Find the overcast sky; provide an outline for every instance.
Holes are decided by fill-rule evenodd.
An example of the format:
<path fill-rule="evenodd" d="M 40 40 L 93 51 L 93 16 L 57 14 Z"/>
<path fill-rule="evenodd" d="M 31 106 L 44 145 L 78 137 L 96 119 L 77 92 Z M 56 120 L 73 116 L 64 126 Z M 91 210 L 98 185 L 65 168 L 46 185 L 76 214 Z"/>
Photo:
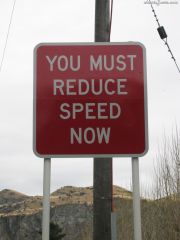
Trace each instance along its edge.
<path fill-rule="evenodd" d="M 9 35 L 2 68 L 0 74 L 0 190 L 5 188 L 12 189 L 31 195 L 42 194 L 43 159 L 36 157 L 32 150 L 32 144 L 33 94 L 33 50 L 36 45 L 41 42 L 94 42 L 94 22 L 95 0 L 33 0 L 29 1 L 17 0 L 16 3 Z M 141 42 L 145 45 L 147 53 L 148 110 L 149 119 L 149 151 L 144 157 L 140 158 L 140 176 L 141 184 L 144 186 L 152 181 L 153 173 L 154 159 L 158 149 L 158 144 L 165 131 L 167 135 L 171 134 L 173 126 L 180 124 L 180 110 L 179 106 L 180 100 L 180 76 L 165 46 L 157 33 L 157 24 L 153 16 L 150 5 L 145 4 L 143 0 L 114 0 L 114 4 L 112 28 L 111 41 L 116 42 L 136 41 Z M 52 191 L 64 185 L 87 186 L 93 184 L 93 159 L 59 159 L 52 159 L 52 178 L 51 189 Z M 178 63 L 180 64 L 180 33 L 178 25 L 180 21 L 180 1 L 178 0 L 175 5 L 170 1 L 164 5 L 162 1 L 153 1 L 159 4 L 153 5 L 156 11 L 160 22 L 165 28 L 168 35 L 168 41 Z M 125 187 L 129 187 L 131 180 L 131 158 L 114 158 L 114 183 Z M 0 61 L 1 61 L 5 44 L 8 28 L 14 0 L 0 0 Z"/>

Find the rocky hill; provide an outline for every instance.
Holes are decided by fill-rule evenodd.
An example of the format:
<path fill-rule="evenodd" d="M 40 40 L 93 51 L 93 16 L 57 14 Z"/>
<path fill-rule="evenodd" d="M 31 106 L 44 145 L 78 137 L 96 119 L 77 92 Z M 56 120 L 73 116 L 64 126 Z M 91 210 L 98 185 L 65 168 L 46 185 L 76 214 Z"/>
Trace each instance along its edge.
<path fill-rule="evenodd" d="M 93 191 L 93 187 L 84 187 L 86 188 L 79 187 L 67 186 L 61 188 L 57 190 L 51 194 L 51 220 L 59 225 L 63 230 L 66 235 L 63 240 L 88 240 L 92 239 L 92 211 Z M 4 190 L 0 192 L 0 240 L 40 240 L 41 238 L 39 233 L 41 230 L 42 202 L 42 196 L 27 196 L 18 192 L 10 190 Z M 119 198 L 131 199 L 131 192 L 117 186 L 113 187 L 114 198 L 118 199 Z"/>
<path fill-rule="evenodd" d="M 66 235 L 62 240 L 92 240 L 92 232 L 93 208 L 92 204 L 93 194 L 93 187 L 78 187 L 66 186 L 57 190 L 51 194 L 51 221 L 59 225 L 63 230 Z M 10 190 L 4 190 L 0 192 L 0 240 L 41 240 L 42 204 L 42 196 L 29 196 Z M 167 198 L 153 200 L 141 199 L 142 227 L 142 240 L 180 240 L 180 197 L 169 197 Z M 133 240 L 133 228 L 132 224 L 133 220 L 132 199 L 132 193 L 115 185 L 113 189 L 114 205 L 117 218 L 117 240 Z"/>
<path fill-rule="evenodd" d="M 0 191 L 0 205 L 5 204 L 12 204 L 17 202 L 21 202 L 29 198 L 28 196 L 23 194 L 16 191 L 11 190 L 7 189 L 3 189 L 5 190 Z"/>

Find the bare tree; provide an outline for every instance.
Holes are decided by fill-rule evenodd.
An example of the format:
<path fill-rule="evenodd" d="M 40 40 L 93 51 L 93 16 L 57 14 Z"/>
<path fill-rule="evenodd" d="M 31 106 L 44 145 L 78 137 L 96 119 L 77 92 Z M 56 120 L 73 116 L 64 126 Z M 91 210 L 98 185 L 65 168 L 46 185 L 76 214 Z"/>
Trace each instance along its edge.
<path fill-rule="evenodd" d="M 161 144 L 159 148 L 158 153 L 156 156 L 156 162 L 154 178 L 154 187 L 153 191 L 154 199 L 150 204 L 149 202 L 149 207 L 146 206 L 147 212 L 144 212 L 144 224 L 149 225 L 149 229 L 152 229 L 149 233 L 151 237 L 146 238 L 149 239 L 159 239 L 157 240 L 166 239 L 176 240 L 180 239 L 180 133 L 176 126 L 172 132 L 171 136 L 164 136 Z M 147 236 L 147 229 L 144 229 L 144 236 Z M 147 222 L 149 218 L 151 221 Z"/>
<path fill-rule="evenodd" d="M 180 197 L 180 135 L 177 126 L 170 137 L 168 137 L 164 135 L 163 140 L 156 157 L 157 162 L 155 168 L 155 189 L 154 196 L 156 199 L 160 199 L 164 197 L 167 198 L 167 197 L 171 198 L 176 199 Z"/>

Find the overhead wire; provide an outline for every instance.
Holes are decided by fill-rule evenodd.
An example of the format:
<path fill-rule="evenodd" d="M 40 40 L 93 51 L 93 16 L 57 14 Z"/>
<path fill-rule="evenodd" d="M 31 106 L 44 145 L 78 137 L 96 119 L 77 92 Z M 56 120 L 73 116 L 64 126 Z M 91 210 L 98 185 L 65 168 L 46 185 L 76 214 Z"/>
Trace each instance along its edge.
<path fill-rule="evenodd" d="M 110 9 L 110 14 L 109 27 L 109 40 L 110 42 L 111 33 L 112 23 L 113 9 L 113 0 L 111 0 L 110 6 L 111 4 Z"/>
<path fill-rule="evenodd" d="M 11 26 L 12 24 L 13 16 L 15 8 L 16 2 L 18 0 L 14 0 L 12 9 L 10 17 L 10 22 L 9 20 L 8 28 L 6 36 L 5 43 L 3 50 L 1 61 L 0 66 L 0 72 L 2 71 L 3 61 L 4 63 L 5 54 L 8 42 L 10 31 Z"/>
<path fill-rule="evenodd" d="M 160 24 L 155 11 L 153 7 L 153 5 L 151 1 L 152 0 L 149 0 L 152 10 L 153 13 L 159 27 L 160 27 Z"/>
<path fill-rule="evenodd" d="M 173 60 L 176 66 L 179 73 L 180 73 L 180 68 L 177 63 L 172 51 L 167 41 L 167 35 L 163 26 L 161 26 L 158 18 L 154 8 L 151 0 L 149 0 L 150 6 L 151 4 L 152 11 L 156 20 L 156 21 L 158 25 L 158 29 L 157 29 L 161 38 L 164 42 L 168 49 L 169 54 L 170 52 L 171 57 Z"/>

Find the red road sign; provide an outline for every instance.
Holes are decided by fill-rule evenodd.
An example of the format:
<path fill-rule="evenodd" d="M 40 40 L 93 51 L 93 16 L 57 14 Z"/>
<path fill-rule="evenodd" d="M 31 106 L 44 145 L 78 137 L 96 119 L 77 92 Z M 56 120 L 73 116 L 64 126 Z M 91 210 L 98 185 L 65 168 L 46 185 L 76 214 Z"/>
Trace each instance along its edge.
<path fill-rule="evenodd" d="M 141 43 L 127 42 L 129 43 L 61 44 L 41 44 L 36 47 L 34 51 L 34 131 L 33 143 L 35 154 L 41 157 L 79 157 L 84 156 L 88 157 L 121 156 L 141 156 L 145 154 L 148 148 L 147 125 L 147 102 L 146 69 L 145 49 Z"/>

